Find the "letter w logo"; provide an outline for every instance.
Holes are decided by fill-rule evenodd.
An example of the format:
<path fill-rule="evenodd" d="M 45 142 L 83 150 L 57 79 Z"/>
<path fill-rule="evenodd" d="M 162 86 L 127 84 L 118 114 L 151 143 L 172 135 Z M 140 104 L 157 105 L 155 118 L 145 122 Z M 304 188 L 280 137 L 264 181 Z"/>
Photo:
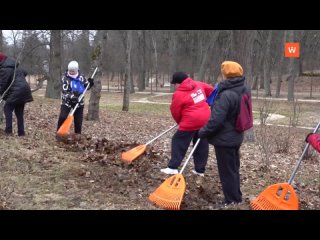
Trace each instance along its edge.
<path fill-rule="evenodd" d="M 299 58 L 300 54 L 300 44 L 298 43 L 285 43 L 285 57 L 298 58 Z"/>

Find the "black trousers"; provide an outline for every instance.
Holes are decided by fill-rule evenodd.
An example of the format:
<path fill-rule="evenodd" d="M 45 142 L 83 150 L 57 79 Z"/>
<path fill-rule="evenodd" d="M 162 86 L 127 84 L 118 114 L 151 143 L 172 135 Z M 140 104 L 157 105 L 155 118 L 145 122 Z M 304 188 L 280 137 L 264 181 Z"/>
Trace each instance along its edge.
<path fill-rule="evenodd" d="M 82 128 L 83 116 L 84 106 L 81 106 L 77 108 L 74 114 L 74 132 L 78 134 L 81 134 Z M 58 121 L 57 130 L 58 130 L 68 116 L 69 113 L 71 109 L 65 105 L 61 105 L 59 118 Z"/>
<path fill-rule="evenodd" d="M 187 132 L 178 130 L 173 136 L 172 138 L 171 155 L 171 159 L 167 167 L 174 169 L 178 169 L 182 161 L 185 156 L 191 142 L 192 140 L 194 145 L 198 139 L 198 131 L 193 131 Z M 204 173 L 208 158 L 209 145 L 206 139 L 201 139 L 196 149 L 193 154 L 194 163 L 196 171 L 200 173 Z"/>
<path fill-rule="evenodd" d="M 4 108 L 4 112 L 6 120 L 6 125 L 5 132 L 8 134 L 12 134 L 12 128 L 13 116 L 13 112 L 14 110 L 17 119 L 17 123 L 18 133 L 19 136 L 23 136 L 25 135 L 24 126 L 24 110 L 25 104 L 13 104 L 5 103 Z"/>
<path fill-rule="evenodd" d="M 214 146 L 215 148 L 216 155 L 218 167 L 218 170 L 226 203 L 238 202 L 242 202 L 242 194 L 240 188 L 240 172 L 239 174 L 240 166 L 240 157 L 239 152 L 240 146 L 234 147 L 220 147 Z"/>

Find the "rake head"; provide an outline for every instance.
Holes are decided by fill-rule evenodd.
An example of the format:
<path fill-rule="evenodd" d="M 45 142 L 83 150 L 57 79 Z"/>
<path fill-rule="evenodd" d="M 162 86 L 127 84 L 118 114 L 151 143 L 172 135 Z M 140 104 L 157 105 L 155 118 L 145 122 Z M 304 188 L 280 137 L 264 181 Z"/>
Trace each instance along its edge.
<path fill-rule="evenodd" d="M 70 133 L 70 129 L 73 122 L 74 116 L 72 115 L 68 115 L 67 119 L 65 120 L 59 129 L 58 128 L 57 135 L 60 137 L 67 137 Z"/>
<path fill-rule="evenodd" d="M 150 194 L 148 199 L 153 203 L 159 207 L 164 209 L 173 210 L 180 210 L 180 208 L 185 191 L 186 187 L 186 183 L 184 178 L 182 174 L 177 174 L 175 175 L 170 177 L 165 180 L 154 192 Z"/>
<path fill-rule="evenodd" d="M 261 193 L 257 198 L 252 201 L 251 201 L 250 205 L 253 210 L 299 210 L 299 203 L 298 198 L 293 188 L 290 184 L 286 183 L 279 183 L 270 186 Z"/>
<path fill-rule="evenodd" d="M 145 152 L 147 146 L 145 145 L 140 145 L 136 147 L 121 154 L 121 155 L 122 160 L 129 162 L 131 162 L 137 158 Z"/>

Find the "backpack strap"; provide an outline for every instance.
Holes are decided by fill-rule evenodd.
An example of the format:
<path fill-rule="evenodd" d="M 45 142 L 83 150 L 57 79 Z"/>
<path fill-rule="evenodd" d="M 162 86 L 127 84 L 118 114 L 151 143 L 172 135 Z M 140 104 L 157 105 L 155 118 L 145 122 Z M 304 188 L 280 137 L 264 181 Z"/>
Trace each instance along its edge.
<path fill-rule="evenodd" d="M 241 91 L 239 94 L 238 92 L 233 89 L 235 88 L 231 88 L 228 90 L 230 90 L 238 95 L 239 99 L 238 97 L 238 103 L 236 115 L 238 115 L 240 111 L 240 107 L 242 94 L 246 93 L 247 89 L 246 86 L 243 86 Z"/>

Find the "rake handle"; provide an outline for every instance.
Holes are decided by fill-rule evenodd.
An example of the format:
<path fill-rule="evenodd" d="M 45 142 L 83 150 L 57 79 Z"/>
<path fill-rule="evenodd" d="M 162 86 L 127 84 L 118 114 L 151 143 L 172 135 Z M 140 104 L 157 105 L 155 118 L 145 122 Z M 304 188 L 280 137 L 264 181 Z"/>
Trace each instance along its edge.
<path fill-rule="evenodd" d="M 196 149 L 201 139 L 199 138 L 191 151 L 183 166 L 179 173 L 179 174 L 183 174 L 182 173 L 184 170 L 192 155 Z"/>
<path fill-rule="evenodd" d="M 170 131 L 171 130 L 178 125 L 176 124 L 170 127 L 170 128 L 163 132 L 159 135 L 154 138 L 146 143 L 145 145 L 147 145 L 151 143 L 162 136 L 163 135 Z"/>
<path fill-rule="evenodd" d="M 79 96 L 78 101 L 78 102 L 75 106 L 70 112 L 69 115 L 73 115 L 76 110 L 78 107 L 81 101 L 84 96 L 84 95 L 88 89 L 90 85 L 91 84 L 87 84 L 87 85 L 83 93 Z M 95 78 L 94 77 L 98 69 L 98 67 L 96 67 L 91 77 L 91 78 Z"/>
<path fill-rule="evenodd" d="M 297 163 L 289 180 L 288 183 L 288 184 L 292 185 L 291 184 L 297 172 L 304 157 L 304 156 L 308 149 L 310 145 L 310 143 L 307 143 L 302 154 L 299 159 Z M 320 122 L 319 122 L 313 132 L 314 133 L 316 133 L 318 130 L 320 126 Z"/>

